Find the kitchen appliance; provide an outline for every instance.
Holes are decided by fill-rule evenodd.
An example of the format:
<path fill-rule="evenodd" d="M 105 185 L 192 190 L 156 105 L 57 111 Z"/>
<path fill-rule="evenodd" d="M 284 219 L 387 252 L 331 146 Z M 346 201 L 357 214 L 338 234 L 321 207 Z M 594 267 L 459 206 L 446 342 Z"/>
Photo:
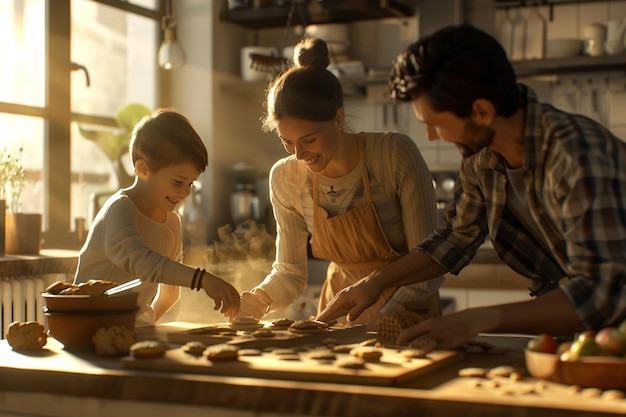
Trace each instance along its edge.
<path fill-rule="evenodd" d="M 257 221 L 261 220 L 260 202 L 257 193 L 257 172 L 254 166 L 241 161 L 233 166 L 235 178 L 235 190 L 231 195 L 231 221 L 235 227 L 247 220 L 252 220 Z"/>
<path fill-rule="evenodd" d="M 438 170 L 432 172 L 433 182 L 437 204 L 438 219 L 440 223 L 447 208 L 454 200 L 454 188 L 458 179 L 459 174 L 458 170 Z"/>

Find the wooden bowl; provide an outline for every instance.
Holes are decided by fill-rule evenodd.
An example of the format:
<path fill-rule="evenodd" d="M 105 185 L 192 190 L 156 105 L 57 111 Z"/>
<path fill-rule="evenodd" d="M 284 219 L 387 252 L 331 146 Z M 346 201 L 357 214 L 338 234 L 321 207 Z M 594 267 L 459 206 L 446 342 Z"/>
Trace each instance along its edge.
<path fill-rule="evenodd" d="M 128 291 L 108 296 L 106 295 L 57 295 L 46 293 L 42 293 L 47 311 L 58 312 L 81 311 L 108 311 L 129 310 L 137 307 L 138 292 L 134 291 Z"/>
<path fill-rule="evenodd" d="M 565 384 L 604 389 L 626 389 L 626 359 L 602 356 L 582 358 L 576 361 L 560 361 L 559 355 L 525 350 L 525 357 L 527 370 L 534 377 Z"/>
<path fill-rule="evenodd" d="M 65 350 L 80 352 L 94 352 L 92 337 L 100 327 L 123 326 L 134 331 L 136 314 L 138 310 L 138 292 L 132 291 L 122 293 L 109 296 L 103 295 L 96 296 L 82 295 L 61 295 L 43 294 L 46 305 L 44 311 L 50 335 L 63 344 Z"/>

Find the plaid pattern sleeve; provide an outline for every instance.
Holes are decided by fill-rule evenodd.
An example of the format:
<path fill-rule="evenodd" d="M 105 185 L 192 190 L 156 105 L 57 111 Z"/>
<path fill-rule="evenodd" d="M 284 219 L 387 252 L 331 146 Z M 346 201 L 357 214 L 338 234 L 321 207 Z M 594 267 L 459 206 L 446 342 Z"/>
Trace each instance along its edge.
<path fill-rule="evenodd" d="M 550 250 L 544 250 L 506 207 L 506 177 L 504 163 L 498 155 L 486 149 L 463 160 L 455 194 L 455 203 L 446 214 L 444 226 L 418 246 L 449 271 L 457 273 L 470 262 L 485 237 L 489 235 L 501 259 L 515 271 L 529 278 L 532 295 L 540 295 L 559 285 L 570 299 L 583 323 L 590 329 L 619 323 L 626 317 L 626 143 L 596 122 L 583 116 L 565 113 L 549 105 L 538 103 L 533 90 L 520 85 L 526 96 L 526 114 L 524 167 L 531 175 L 528 196 L 533 218 L 538 223 Z"/>

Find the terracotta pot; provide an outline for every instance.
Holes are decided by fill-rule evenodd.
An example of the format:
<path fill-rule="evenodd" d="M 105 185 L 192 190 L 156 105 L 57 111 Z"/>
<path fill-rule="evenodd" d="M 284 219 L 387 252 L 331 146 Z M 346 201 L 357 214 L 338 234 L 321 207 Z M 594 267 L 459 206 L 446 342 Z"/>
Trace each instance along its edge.
<path fill-rule="evenodd" d="M 42 214 L 18 213 L 7 213 L 5 217 L 5 254 L 39 254 L 41 242 Z"/>

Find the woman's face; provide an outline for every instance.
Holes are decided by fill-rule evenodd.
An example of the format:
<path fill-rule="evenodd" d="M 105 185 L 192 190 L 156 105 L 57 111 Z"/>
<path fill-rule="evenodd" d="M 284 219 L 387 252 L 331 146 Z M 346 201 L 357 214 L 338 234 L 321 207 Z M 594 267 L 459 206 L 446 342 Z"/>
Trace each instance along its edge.
<path fill-rule="evenodd" d="M 305 120 L 288 116 L 280 119 L 277 125 L 277 133 L 286 151 L 291 154 L 295 155 L 297 159 L 306 165 L 309 171 L 317 173 L 323 173 L 330 167 L 332 167 L 343 132 L 341 121 L 337 118 L 330 121 L 325 121 L 321 122 Z"/>

